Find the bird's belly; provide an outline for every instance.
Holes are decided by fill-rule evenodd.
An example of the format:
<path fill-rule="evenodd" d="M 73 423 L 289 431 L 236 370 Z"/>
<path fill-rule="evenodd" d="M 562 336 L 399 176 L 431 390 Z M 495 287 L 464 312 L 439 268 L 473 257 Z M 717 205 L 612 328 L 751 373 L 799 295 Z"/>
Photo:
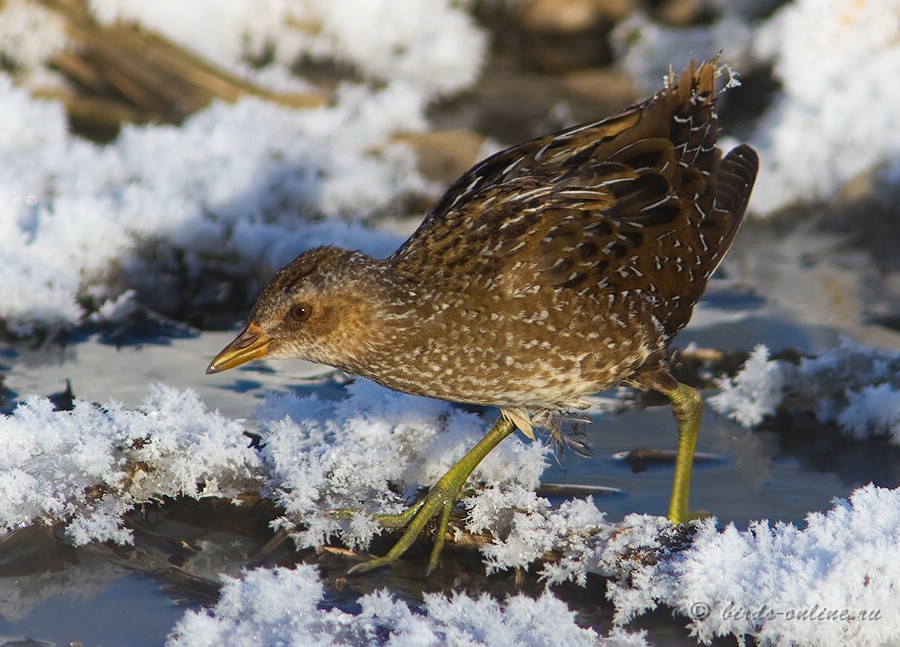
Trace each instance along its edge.
<path fill-rule="evenodd" d="M 601 316 L 573 316 L 561 309 L 554 315 L 545 310 L 518 316 L 505 316 L 484 312 L 468 321 L 464 316 L 423 326 L 414 337 L 398 341 L 380 361 L 366 367 L 363 375 L 396 390 L 454 401 L 505 407 L 524 407 L 532 409 L 570 409 L 582 406 L 583 398 L 625 380 L 662 346 L 658 333 L 652 322 L 635 319 L 622 326 Z"/>

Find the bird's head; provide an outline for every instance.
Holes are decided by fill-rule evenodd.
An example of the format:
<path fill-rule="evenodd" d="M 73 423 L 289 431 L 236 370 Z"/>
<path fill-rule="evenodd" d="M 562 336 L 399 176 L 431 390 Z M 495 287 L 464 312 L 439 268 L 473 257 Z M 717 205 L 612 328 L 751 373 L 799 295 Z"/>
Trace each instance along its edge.
<path fill-rule="evenodd" d="M 215 373 L 233 368 L 254 359 L 268 358 L 273 359 L 296 358 L 327 364 L 351 371 L 370 345 L 379 316 L 380 288 L 378 281 L 380 263 L 364 254 L 335 247 L 319 247 L 302 254 L 276 274 L 259 297 L 242 332 L 213 359 L 205 372 Z"/>

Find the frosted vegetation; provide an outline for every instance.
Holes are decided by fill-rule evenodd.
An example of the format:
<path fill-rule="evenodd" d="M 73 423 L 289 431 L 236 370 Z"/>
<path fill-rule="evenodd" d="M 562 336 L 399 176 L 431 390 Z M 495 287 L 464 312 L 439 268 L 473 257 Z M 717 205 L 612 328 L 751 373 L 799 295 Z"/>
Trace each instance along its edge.
<path fill-rule="evenodd" d="M 93 541 L 130 542 L 121 516 L 141 502 L 162 496 L 221 497 L 240 505 L 240 495 L 257 491 L 272 497 L 285 511 L 278 524 L 291 530 L 298 546 L 319 547 L 331 538 L 364 550 L 378 527 L 366 512 L 400 510 L 398 495 L 432 483 L 480 436 L 483 420 L 446 403 L 395 393 L 365 381 L 356 381 L 340 401 L 283 394 L 260 406 L 253 419 L 240 424 L 206 410 L 195 394 L 156 386 L 137 410 L 78 402 L 72 411 L 54 411 L 48 399 L 32 397 L 0 421 L 0 441 L 6 449 L 0 469 L 0 523 L 8 530 L 42 522 L 62 522 L 69 540 L 77 545 Z M 829 643 L 886 642 L 900 621 L 895 587 L 900 578 L 900 491 L 866 486 L 825 513 L 810 514 L 804 527 L 760 521 L 744 531 L 707 520 L 689 530 L 673 527 L 661 517 L 632 515 L 613 525 L 589 498 L 570 500 L 555 508 L 533 490 L 548 459 L 546 446 L 514 437 L 501 445 L 476 471 L 474 481 L 486 483 L 468 500 L 467 532 L 489 532 L 493 539 L 482 548 L 487 572 L 529 566 L 551 550 L 561 557 L 538 568 L 549 585 L 569 580 L 584 585 L 590 572 L 610 578 L 607 596 L 615 606 L 617 629 L 608 637 L 614 645 L 631 619 L 663 605 L 682 615 L 700 641 L 734 633 L 777 642 L 793 640 Z M 323 587 L 312 567 L 294 570 L 254 571 L 227 583 L 221 600 L 212 610 L 186 614 L 176 633 L 175 644 L 217 644 L 223 635 L 284 637 L 292 644 L 307 644 L 305 636 L 328 632 L 324 644 L 354 644 L 361 636 L 380 637 L 393 630 L 390 644 L 407 644 L 418 631 L 433 637 L 431 644 L 466 635 L 476 644 L 547 644 L 547 635 L 559 635 L 557 644 L 595 644 L 601 637 L 576 626 L 571 613 L 549 591 L 540 600 L 429 596 L 424 617 L 384 592 L 362 598 L 360 614 L 319 609 Z M 854 618 L 800 621 L 798 613 L 838 613 L 849 608 Z M 263 436 L 263 449 L 249 448 L 242 432 L 249 425 Z M 333 510 L 359 506 L 361 500 L 368 506 L 351 519 L 336 519 Z M 640 634 L 627 637 L 640 645 Z"/>
<path fill-rule="evenodd" d="M 0 81 L 0 223 L 0 319 L 8 332 L 21 335 L 93 321 L 116 321 L 139 307 L 159 275 L 175 266 L 191 277 L 224 260 L 266 275 L 309 247 L 330 242 L 388 255 L 401 239 L 372 225 L 380 217 L 402 211 L 409 198 L 435 191 L 418 173 L 412 151 L 392 139 L 398 132 L 427 130 L 426 109 L 435 99 L 474 84 L 489 42 L 459 3 L 384 0 L 350 3 L 313 0 L 273 3 L 90 1 L 98 20 L 126 18 L 166 33 L 227 68 L 278 88 L 304 87 L 286 69 L 300 55 L 352 65 L 362 80 L 341 86 L 333 104 L 296 111 L 253 98 L 211 105 L 179 126 L 126 127 L 110 145 L 96 145 L 69 134 L 61 105 L 33 98 L 4 75 Z M 678 530 L 660 518 L 634 515 L 612 525 L 588 497 L 554 507 L 534 491 L 551 456 L 545 445 L 512 438 L 500 445 L 472 475 L 479 488 L 467 501 L 466 531 L 491 535 L 482 550 L 486 572 L 528 566 L 552 550 L 560 559 L 538 566 L 547 583 L 585 582 L 591 573 L 611 578 L 607 595 L 616 608 L 616 626 L 607 637 L 577 626 L 573 614 L 556 597 L 429 596 L 420 613 L 385 592 L 365 596 L 357 613 L 325 608 L 321 579 L 312 567 L 252 571 L 226 581 L 221 600 L 210 610 L 187 613 L 170 638 L 175 645 L 255 644 L 544 645 L 646 644 L 642 633 L 627 633 L 630 620 L 659 607 L 673 611 L 702 642 L 728 634 L 772 643 L 875 644 L 895 640 L 900 620 L 900 491 L 866 486 L 800 526 L 760 521 L 744 531 L 709 520 Z M 485 420 L 449 404 L 391 392 L 359 380 L 339 399 L 274 395 L 245 422 L 212 413 L 194 393 L 156 385 L 138 409 L 79 401 L 71 411 L 56 411 L 47 399 L 29 395 L 0 424 L 0 524 L 6 531 L 39 523 L 60 524 L 71 544 L 132 541 L 122 516 L 141 502 L 164 496 L 221 497 L 239 504 L 242 493 L 263 493 L 285 510 L 278 522 L 300 547 L 317 547 L 332 539 L 363 550 L 379 529 L 370 513 L 398 511 L 418 488 L 430 485 L 484 433 Z M 739 25 L 745 2 L 725 6 L 720 22 L 693 32 L 672 32 L 639 17 L 628 22 L 626 65 L 642 77 L 682 62 L 685 41 L 698 53 L 722 49 L 738 69 L 769 61 L 782 85 L 752 136 L 765 166 L 753 204 L 755 217 L 795 201 L 828 199 L 847 181 L 866 170 L 888 177 L 900 167 L 900 84 L 900 0 L 795 0 L 752 31 Z M 762 346 L 709 404 L 749 428 L 786 408 L 803 406 L 852 437 L 883 436 L 900 445 L 900 355 L 849 343 L 797 364 L 771 358 Z M 65 42 L 61 27 L 24 3 L 8 2 L 0 15 L 1 53 L 43 82 L 55 81 L 44 61 Z M 262 71 L 245 64 L 269 46 L 273 63 Z M 247 448 L 246 429 L 262 434 L 263 448 Z M 852 616 L 811 621 L 810 614 L 836 612 Z M 4 36 L 33 25 L 31 40 Z M 348 520 L 331 513 L 342 507 L 360 510 Z"/>
<path fill-rule="evenodd" d="M 14 332 L 27 333 L 37 325 L 72 324 L 83 320 L 92 304 L 100 316 L 121 316 L 131 288 L 146 289 L 147 273 L 164 271 L 178 249 L 189 276 L 221 258 L 238 259 L 249 267 L 278 268 L 305 248 L 328 242 L 362 248 L 374 254 L 386 254 L 398 244 L 397 237 L 368 230 L 360 223 L 373 214 L 385 211 L 403 195 L 424 186 L 415 171 L 411 152 L 387 141 L 394 132 L 424 127 L 422 96 L 400 83 L 372 92 L 360 87 L 345 87 L 335 105 L 306 111 L 291 110 L 253 98 L 233 104 L 217 103 L 178 126 L 127 127 L 114 143 L 100 147 L 69 134 L 61 105 L 36 101 L 1 77 L 0 110 L 6 117 L 0 127 L 0 150 L 5 158 L 18 160 L 2 170 L 0 210 L 0 316 Z"/>
<path fill-rule="evenodd" d="M 642 635 L 616 629 L 603 641 L 591 630 L 576 626 L 573 613 L 549 593 L 535 599 L 517 595 L 501 603 L 487 595 L 475 598 L 460 593 L 426 596 L 424 613 L 418 613 L 383 592 L 367 595 L 360 599 L 361 612 L 352 615 L 335 608 L 322 613 L 318 607 L 324 596 L 324 588 L 314 568 L 300 565 L 296 570 L 279 569 L 254 571 L 239 579 L 231 579 L 226 582 L 221 600 L 210 613 L 190 613 L 177 626 L 169 644 L 180 647 L 229 644 L 237 647 L 276 644 L 302 647 L 371 645 L 414 646 L 465 645 L 472 646 L 515 645 L 588 647 L 602 645 L 636 647 L 647 644 Z"/>
<path fill-rule="evenodd" d="M 863 347 L 845 339 L 840 346 L 815 358 L 803 358 L 798 364 L 770 359 L 768 348 L 758 346 L 739 373 L 733 378 L 724 378 L 719 384 L 721 391 L 709 399 L 710 406 L 747 427 L 757 425 L 782 407 L 813 411 L 821 423 L 838 425 L 846 434 L 861 439 L 876 436 L 886 437 L 893 444 L 900 444 L 900 353 L 891 350 Z"/>

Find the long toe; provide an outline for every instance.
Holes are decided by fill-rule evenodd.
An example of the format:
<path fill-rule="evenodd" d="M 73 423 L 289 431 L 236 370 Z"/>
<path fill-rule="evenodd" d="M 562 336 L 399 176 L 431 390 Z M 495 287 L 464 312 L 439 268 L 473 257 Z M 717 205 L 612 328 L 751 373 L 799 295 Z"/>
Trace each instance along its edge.
<path fill-rule="evenodd" d="M 385 566 L 391 565 L 399 559 L 417 539 L 424 527 L 431 518 L 440 514 L 440 520 L 435 542 L 429 562 L 428 573 L 432 572 L 436 567 L 443 547 L 446 528 L 458 491 L 452 492 L 436 486 L 423 501 L 413 505 L 411 510 L 418 508 L 411 517 L 405 531 L 400 538 L 386 555 L 356 565 L 348 571 L 348 575 L 370 571 Z M 399 515 L 389 515 L 402 520 L 408 513 L 403 513 Z"/>

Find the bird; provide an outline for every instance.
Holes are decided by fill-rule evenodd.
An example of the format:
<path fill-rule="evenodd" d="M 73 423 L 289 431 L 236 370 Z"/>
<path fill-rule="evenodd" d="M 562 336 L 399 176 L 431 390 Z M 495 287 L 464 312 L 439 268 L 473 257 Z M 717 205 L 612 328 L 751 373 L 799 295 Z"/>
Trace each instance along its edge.
<path fill-rule="evenodd" d="M 564 129 L 502 150 L 480 162 L 451 185 L 414 232 L 391 256 L 379 260 L 360 252 L 327 245 L 306 251 L 276 273 L 259 297 L 242 332 L 210 362 L 206 373 L 217 373 L 259 358 L 303 358 L 367 378 L 394 390 L 456 402 L 500 408 L 500 416 L 483 438 L 403 514 L 377 516 L 383 527 L 406 528 L 389 553 L 354 566 L 352 573 L 394 564 L 435 516 L 439 519 L 427 571 L 437 568 L 451 512 L 471 472 L 494 447 L 517 430 L 534 439 L 534 427 L 548 427 L 556 415 L 588 407 L 588 396 L 618 385 L 660 392 L 670 398 L 679 436 L 668 519 L 676 525 L 690 521 L 689 495 L 692 466 L 703 404 L 697 390 L 676 380 L 665 365 L 668 345 L 687 322 L 709 279 L 730 248 L 744 216 L 759 166 L 757 153 L 744 143 L 724 154 L 717 146 L 717 79 L 722 73 L 716 59 L 698 64 L 693 60 L 678 76 L 670 69 L 661 91 L 614 116 Z"/>

